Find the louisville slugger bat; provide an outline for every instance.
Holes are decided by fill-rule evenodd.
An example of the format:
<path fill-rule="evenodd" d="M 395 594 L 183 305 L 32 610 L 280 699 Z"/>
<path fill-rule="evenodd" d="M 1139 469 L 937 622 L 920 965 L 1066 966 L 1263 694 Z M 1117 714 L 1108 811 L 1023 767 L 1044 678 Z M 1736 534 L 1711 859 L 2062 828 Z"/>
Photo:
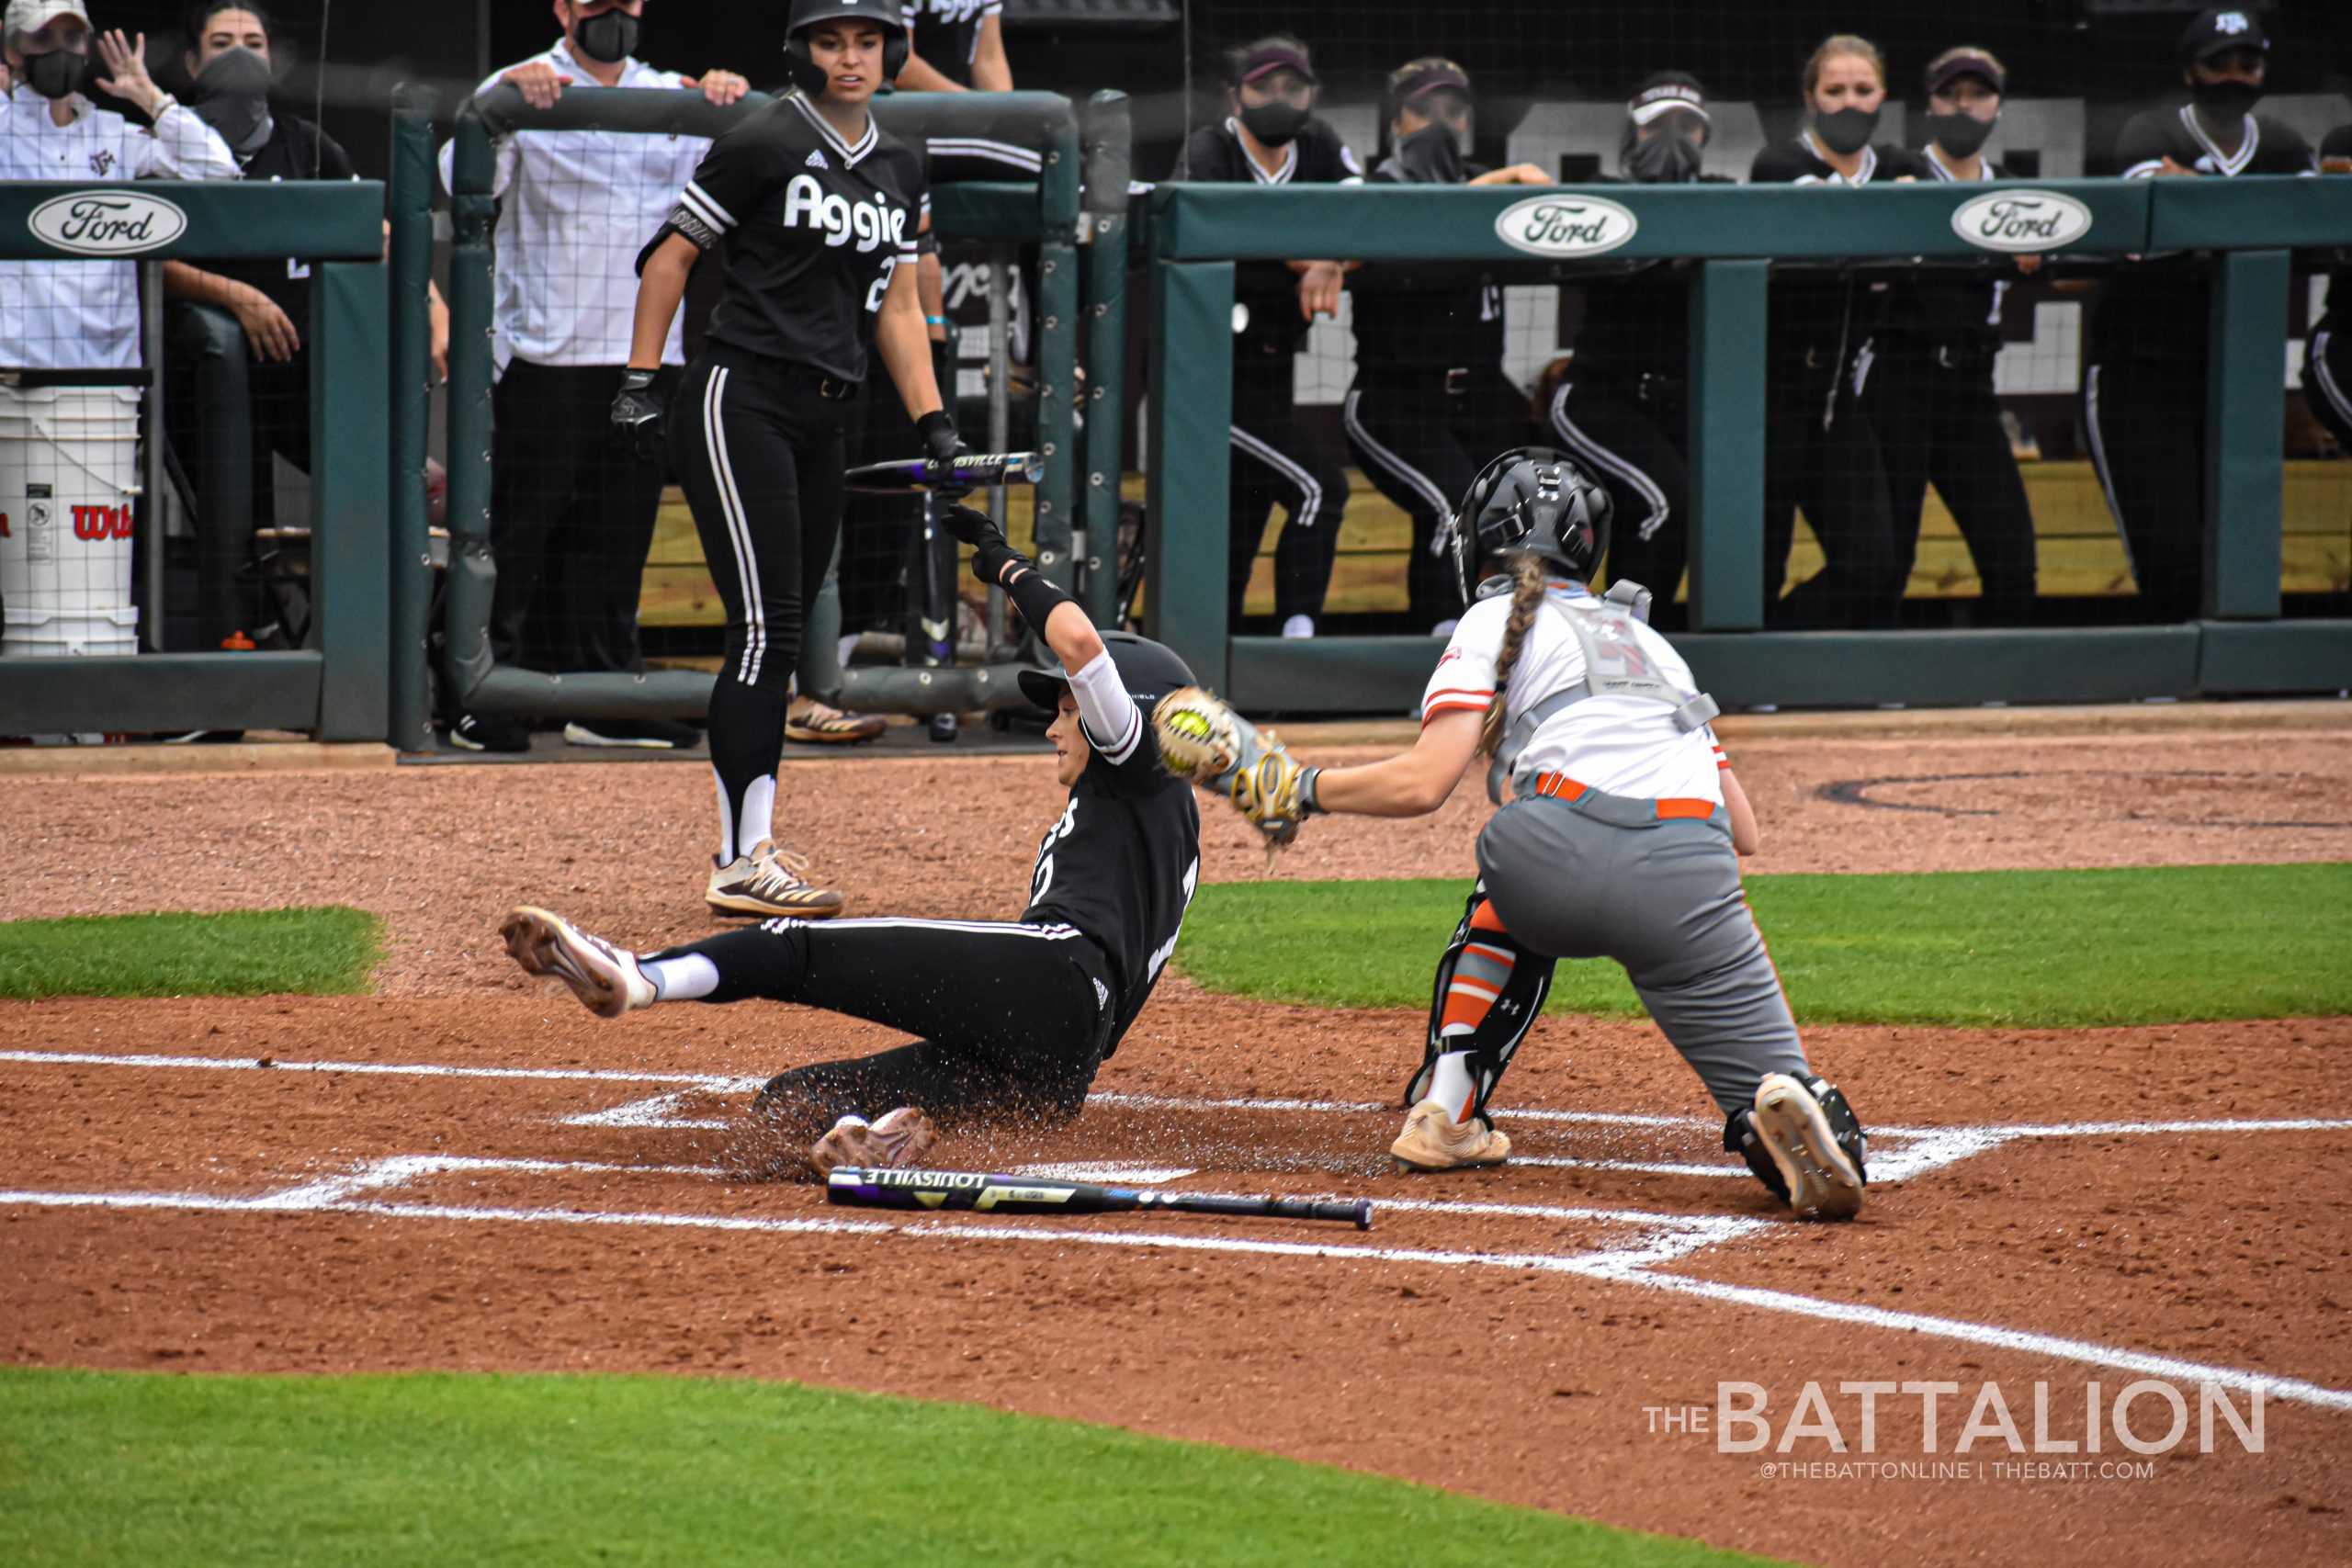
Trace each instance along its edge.
<path fill-rule="evenodd" d="M 1372 1204 L 1365 1199 L 1328 1201 L 1140 1190 L 1080 1182 L 959 1171 L 844 1168 L 832 1170 L 828 1179 L 828 1200 L 831 1204 L 911 1210 L 961 1210 L 997 1213 L 1102 1213 L 1148 1210 L 1351 1223 L 1362 1231 L 1372 1228 Z"/>
<path fill-rule="evenodd" d="M 844 474 L 845 488 L 852 493 L 900 494 L 934 491 L 959 495 L 973 489 L 1011 484 L 1034 484 L 1042 478 L 1043 457 L 1035 452 L 969 454 L 952 458 L 953 479 L 936 485 L 925 476 L 932 464 L 924 458 L 896 459 L 849 468 Z"/>
<path fill-rule="evenodd" d="M 938 510 L 947 501 L 936 491 L 922 495 L 917 559 L 921 592 L 915 615 L 920 649 L 917 661 L 922 669 L 953 668 L 956 662 L 954 638 L 956 618 L 957 599 L 955 586 L 957 574 L 956 539 L 938 523 Z M 933 742 L 946 743 L 956 739 L 960 722 L 953 712 L 931 715 L 927 727 Z"/>

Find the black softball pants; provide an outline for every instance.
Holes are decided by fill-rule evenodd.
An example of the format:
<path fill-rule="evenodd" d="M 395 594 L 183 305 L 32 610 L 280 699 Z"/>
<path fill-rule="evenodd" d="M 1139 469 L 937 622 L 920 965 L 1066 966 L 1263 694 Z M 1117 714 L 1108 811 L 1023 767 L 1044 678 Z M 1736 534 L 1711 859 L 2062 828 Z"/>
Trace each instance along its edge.
<path fill-rule="evenodd" d="M 1340 455 L 1301 426 L 1294 400 L 1294 354 L 1263 352 L 1247 342 L 1237 348 L 1233 369 L 1229 495 L 1230 522 L 1229 620 L 1238 623 L 1256 554 L 1276 502 L 1283 505 L 1287 518 L 1274 552 L 1276 619 L 1319 615 L 1329 582 L 1350 484 Z"/>
<path fill-rule="evenodd" d="M 2315 325 L 2309 336 L 2303 378 L 2307 402 L 2312 413 L 2327 427 L 2343 451 L 2352 454 L 2352 332 L 2333 320 L 2334 313 L 2347 313 L 2339 309 Z M 2338 284 L 2334 288 L 2352 288 L 2352 284 Z"/>
<path fill-rule="evenodd" d="M 1872 370 L 1867 343 L 1839 375 L 1831 367 L 1776 366 L 1768 384 L 1765 542 L 1767 624 L 1791 629 L 1893 626 L 1896 622 L 1905 581 L 1902 552 L 1897 548 L 1878 434 L 1855 391 Z M 1798 507 L 1803 510 L 1826 557 L 1823 570 L 1781 597 Z"/>
<path fill-rule="evenodd" d="M 2093 461 L 2110 511 L 2118 521 L 2137 592 L 2149 620 L 2165 622 L 2192 619 L 2201 612 L 2205 506 L 2206 369 L 2203 362 L 2105 356 L 2086 366 L 2082 390 L 2083 417 Z"/>
<path fill-rule="evenodd" d="M 496 572 L 490 634 L 496 660 L 551 671 L 642 671 L 637 619 L 644 569 L 656 522 L 664 478 L 661 465 L 640 460 L 616 439 L 608 414 L 625 367 L 550 366 L 512 360 L 492 389 L 492 460 L 490 531 Z M 656 378 L 657 396 L 676 384 L 677 371 L 665 369 Z"/>
<path fill-rule="evenodd" d="M 1902 577 L 1906 581 L 1916 559 L 1927 489 L 1933 483 L 1967 544 L 1980 577 L 1982 622 L 2010 626 L 2027 620 L 2036 588 L 2036 544 L 2030 503 L 1994 392 L 1991 359 L 1956 357 L 1939 344 L 1919 342 L 1883 345 L 1862 398 L 1879 441 Z"/>
<path fill-rule="evenodd" d="M 821 587 L 839 532 L 843 500 L 844 423 L 854 403 L 826 390 L 844 388 L 799 367 L 776 364 L 715 343 L 687 369 L 671 407 L 668 446 L 727 616 L 726 641 L 707 716 L 711 756 L 732 814 L 754 781 L 774 774 L 782 756 L 786 706 L 808 606 Z"/>
<path fill-rule="evenodd" d="M 707 999 L 718 1004 L 756 998 L 826 1009 L 923 1036 L 912 1043 L 865 1057 L 817 1063 L 778 1074 L 761 1091 L 767 1120 L 797 1138 L 814 1139 L 847 1113 L 872 1120 L 899 1106 L 912 1105 L 944 1123 L 1000 1118 L 1055 1125 L 1077 1116 L 1106 1048 L 1114 1018 L 1108 971 L 1096 944 L 1070 926 L 898 919 L 845 919 L 816 923 L 775 919 L 658 954 L 702 953 L 718 970 L 719 985 Z"/>
<path fill-rule="evenodd" d="M 1546 412 L 1555 441 L 1596 474 L 1612 499 L 1612 515 L 1607 574 L 1611 581 L 1631 581 L 1650 589 L 1656 597 L 1652 623 L 1669 629 L 1681 624 L 1681 609 L 1673 602 L 1687 567 L 1689 502 L 1685 417 L 1678 372 L 1672 379 L 1658 375 L 1636 383 L 1616 378 L 1569 376 L 1559 383 Z"/>
<path fill-rule="evenodd" d="M 1530 420 L 1525 401 L 1496 367 L 1460 369 L 1363 366 L 1343 404 L 1343 427 L 1349 448 L 1367 479 L 1412 520 L 1412 547 L 1408 568 L 1408 609 L 1417 631 L 1461 615 L 1464 608 L 1449 559 L 1431 552 L 1442 524 L 1458 504 L 1480 468 L 1500 452 L 1524 443 Z"/>

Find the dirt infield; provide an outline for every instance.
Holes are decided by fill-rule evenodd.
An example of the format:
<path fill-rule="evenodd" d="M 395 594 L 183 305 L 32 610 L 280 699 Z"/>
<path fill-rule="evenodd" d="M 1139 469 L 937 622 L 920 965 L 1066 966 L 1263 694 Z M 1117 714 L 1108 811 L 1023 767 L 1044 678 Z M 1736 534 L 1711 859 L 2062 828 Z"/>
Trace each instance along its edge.
<path fill-rule="evenodd" d="M 0 1004 L 0 1354 L 16 1362 L 200 1369 L 648 1368 L 775 1376 L 981 1402 L 1275 1450 L 1810 1562 L 2339 1562 L 2352 1558 L 2352 1333 L 2349 1023 L 2342 1019 L 2064 1032 L 1819 1028 L 1808 1043 L 1873 1125 L 1873 1200 L 1853 1226 L 1792 1224 L 1719 1149 L 1719 1120 L 1648 1025 L 1548 1020 L 1505 1086 L 1518 1156 L 1503 1172 L 1414 1183 L 1385 1173 L 1397 1082 L 1418 1051 L 1419 1015 L 1247 1005 L 1170 982 L 1101 1078 L 1089 1114 L 1065 1133 L 949 1141 L 941 1164 L 1076 1166 L 1203 1190 L 1367 1193 L 1383 1206 L 1371 1235 L 1250 1221 L 889 1219 L 825 1207 L 812 1190 L 730 1185 L 709 1167 L 749 1081 L 797 1061 L 883 1043 L 883 1031 L 787 1008 L 670 1009 L 608 1025 L 511 976 L 489 935 L 498 909 L 528 896 L 644 945 L 705 931 L 695 873 L 710 785 L 699 765 L 0 781 L 11 823 L 11 915 L 345 901 L 385 914 L 392 949 L 376 998 Z M 2352 860 L 2352 733 L 2289 729 L 2253 734 L 1748 737 L 1732 748 L 1767 823 L 1766 871 Z M 1054 793 L 1043 761 L 941 757 L 787 769 L 784 817 L 865 909 L 1006 915 Z M 2014 1456 L 1997 1437 L 1954 1446 L 1987 1383 L 2031 1443 L 2039 1382 L 2052 1439 L 2084 1439 L 2086 1401 L 2146 1379 L 2186 1392 L 2185 1442 L 2143 1459 L 2106 1422 L 2100 1452 Z M 1429 825 L 1316 824 L 1282 876 L 1463 874 L 1478 807 L 1461 803 Z M 1724 1453 L 1689 1419 L 1729 1379 L 1761 1385 L 1776 1442 L 1809 1381 L 1823 1387 L 1847 1450 L 1800 1433 L 1786 1452 Z M 1886 1393 L 1867 1456 L 1846 1382 L 1951 1382 L 1930 1448 L 1919 1396 Z M 2242 1418 L 2263 1385 L 2262 1452 L 2247 1453 L 2223 1416 L 2210 1454 L 2198 1449 L 2200 1381 Z M 1212 817 L 1210 876 L 1262 875 L 1262 855 Z M 2164 1433 L 2163 1398 L 2129 1412 L 2137 1435 Z"/>

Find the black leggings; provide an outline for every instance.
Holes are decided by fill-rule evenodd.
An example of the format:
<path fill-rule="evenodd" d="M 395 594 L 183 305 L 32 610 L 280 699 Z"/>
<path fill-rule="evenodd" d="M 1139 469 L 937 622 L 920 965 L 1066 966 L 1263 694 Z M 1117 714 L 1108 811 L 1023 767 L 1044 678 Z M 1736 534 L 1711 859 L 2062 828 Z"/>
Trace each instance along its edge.
<path fill-rule="evenodd" d="M 1679 367 L 1668 378 L 1569 378 L 1558 384 L 1547 411 L 1555 439 L 1594 471 L 1612 498 L 1612 525 L 1607 570 L 1611 581 L 1629 580 L 1650 589 L 1657 598 L 1652 623 L 1669 629 L 1681 624 L 1681 609 L 1674 602 L 1688 562 L 1688 476 L 1684 452 L 1686 419 Z"/>
<path fill-rule="evenodd" d="M 2086 366 L 2083 386 L 2083 415 L 2094 464 L 2111 512 L 2116 515 L 2144 617 L 2156 623 L 2194 619 L 2202 608 L 2205 508 L 2206 369 L 2201 362 L 2103 357 Z"/>
<path fill-rule="evenodd" d="M 714 344 L 688 368 L 671 408 L 669 450 L 727 617 L 726 643 L 709 708 L 709 739 L 713 762 L 728 798 L 730 822 L 753 781 L 774 773 L 781 759 L 788 687 L 797 664 L 807 607 L 819 592 L 837 539 L 843 501 L 844 423 L 852 403 L 822 396 L 815 372 L 758 359 L 725 344 Z"/>
<path fill-rule="evenodd" d="M 2027 619 L 2036 590 L 2037 548 L 2030 503 L 1996 398 L 1991 360 L 1956 358 L 1940 345 L 1920 341 L 1900 341 L 1883 347 L 1862 398 L 1880 442 L 1902 578 L 1907 581 L 1916 558 L 1927 489 L 1933 483 L 1967 544 L 1980 577 L 1983 623 L 2012 626 Z"/>
<path fill-rule="evenodd" d="M 1078 1115 L 1102 1055 L 1114 1016 L 1107 968 L 1095 943 L 1069 926 L 892 919 L 851 919 L 815 923 L 775 919 L 668 951 L 658 957 L 701 953 L 718 969 L 719 985 L 707 999 L 719 1004 L 754 998 L 798 1003 L 869 1020 L 925 1037 L 876 1055 L 797 1067 L 775 1077 L 761 1092 L 768 1121 L 797 1137 L 815 1138 L 845 1113 L 874 1119 L 897 1107 L 912 1104 L 944 1123 L 1009 1118 L 1056 1125 Z"/>
<path fill-rule="evenodd" d="M 2352 452 L 2352 274 L 2338 274 L 2340 280 L 2331 285 L 2330 301 L 2337 309 L 2314 325 L 2310 335 L 2303 379 L 2307 404 L 2346 452 Z M 2339 289 L 2347 296 L 2339 306 L 2335 296 Z M 2335 321 L 2335 314 L 2345 314 L 2347 320 L 2340 324 Z"/>
<path fill-rule="evenodd" d="M 1268 353 L 1246 342 L 1236 352 L 1233 374 L 1229 498 L 1230 511 L 1229 618 L 1238 625 L 1256 555 L 1277 502 L 1288 514 L 1275 549 L 1275 613 L 1278 619 L 1321 615 L 1350 488 L 1343 458 L 1300 424 L 1294 399 L 1294 354 Z"/>
<path fill-rule="evenodd" d="M 1834 378 L 1832 368 L 1775 365 L 1768 382 L 1765 549 L 1767 625 L 1792 629 L 1895 626 L 1905 584 L 1904 556 L 1897 547 L 1878 435 L 1854 391 L 1857 368 L 1867 385 L 1868 344 Z M 1801 506 L 1826 557 L 1822 570 L 1782 597 L 1796 512 Z"/>
<path fill-rule="evenodd" d="M 1413 530 L 1407 571 L 1409 609 L 1416 636 L 1464 612 L 1449 558 L 1430 553 L 1440 527 L 1464 496 L 1479 469 L 1500 451 L 1526 443 L 1530 421 L 1525 401 L 1495 367 L 1478 367 L 1460 373 L 1434 367 L 1361 368 L 1343 405 L 1343 431 L 1360 467 L 1379 491 L 1409 515 Z"/>

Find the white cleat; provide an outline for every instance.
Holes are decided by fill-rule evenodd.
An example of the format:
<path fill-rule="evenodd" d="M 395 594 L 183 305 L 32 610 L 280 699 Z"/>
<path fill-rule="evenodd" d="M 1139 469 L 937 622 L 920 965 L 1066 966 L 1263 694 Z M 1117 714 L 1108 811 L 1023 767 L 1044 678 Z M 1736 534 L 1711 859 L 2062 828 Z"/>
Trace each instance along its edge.
<path fill-rule="evenodd" d="M 1751 1125 L 1786 1184 L 1792 1209 L 1800 1215 L 1826 1219 L 1850 1219 L 1862 1205 L 1864 1177 L 1838 1144 L 1819 1102 L 1802 1082 L 1787 1074 L 1767 1074 L 1757 1089 Z"/>
<path fill-rule="evenodd" d="M 605 1018 L 618 1018 L 628 1011 L 651 1005 L 656 998 L 655 987 L 634 954 L 584 932 L 551 911 L 533 907 L 518 907 L 511 910 L 500 926 L 508 953 L 527 974 L 560 978 L 592 1012 Z"/>
<path fill-rule="evenodd" d="M 1391 1146 L 1392 1163 L 1396 1173 L 1422 1172 L 1498 1166 L 1507 1159 L 1510 1145 L 1509 1137 L 1474 1114 L 1465 1122 L 1457 1122 L 1441 1102 L 1432 1099 L 1420 1101 L 1408 1114 L 1403 1131 Z"/>
<path fill-rule="evenodd" d="M 869 1123 L 859 1116 L 846 1115 L 810 1147 L 809 1159 L 820 1178 L 838 1168 L 903 1168 L 913 1167 L 936 1141 L 935 1131 L 917 1108 L 900 1106 Z"/>

